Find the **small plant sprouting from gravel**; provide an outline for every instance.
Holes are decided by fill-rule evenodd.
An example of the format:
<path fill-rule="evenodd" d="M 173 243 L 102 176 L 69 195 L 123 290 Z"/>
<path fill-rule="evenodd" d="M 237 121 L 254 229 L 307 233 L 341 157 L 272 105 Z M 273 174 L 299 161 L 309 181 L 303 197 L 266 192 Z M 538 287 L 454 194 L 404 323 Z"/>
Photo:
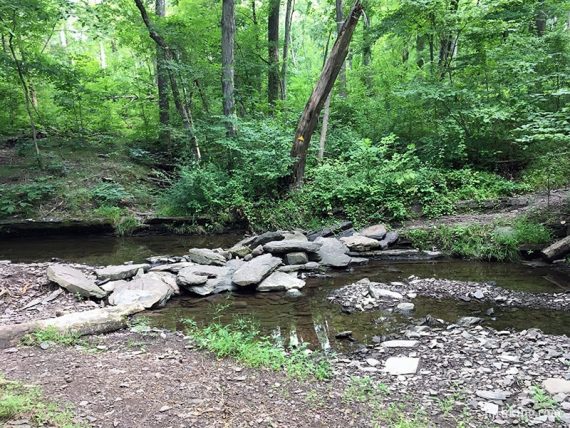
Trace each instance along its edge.
<path fill-rule="evenodd" d="M 62 332 L 55 327 L 51 326 L 36 330 L 26 335 L 21 339 L 21 344 L 28 346 L 37 346 L 43 343 L 51 343 L 69 346 L 81 344 L 80 335 L 75 333 L 67 332 Z"/>

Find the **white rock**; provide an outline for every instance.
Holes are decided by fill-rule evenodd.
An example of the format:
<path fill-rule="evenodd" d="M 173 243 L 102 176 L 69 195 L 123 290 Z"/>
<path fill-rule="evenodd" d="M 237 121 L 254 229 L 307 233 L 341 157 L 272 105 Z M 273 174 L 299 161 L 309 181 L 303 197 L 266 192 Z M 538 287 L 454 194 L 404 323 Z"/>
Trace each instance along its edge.
<path fill-rule="evenodd" d="M 385 371 L 392 375 L 398 375 L 415 374 L 418 368 L 420 359 L 419 358 L 399 357 L 391 357 L 386 360 L 385 365 Z"/>
<path fill-rule="evenodd" d="M 549 378 L 544 380 L 542 384 L 544 389 L 551 394 L 556 394 L 561 393 L 570 394 L 570 380 L 566 380 L 561 378 Z"/>
<path fill-rule="evenodd" d="M 392 340 L 390 341 L 386 341 L 381 343 L 381 346 L 387 348 L 412 348 L 417 346 L 419 342 L 416 340 Z"/>

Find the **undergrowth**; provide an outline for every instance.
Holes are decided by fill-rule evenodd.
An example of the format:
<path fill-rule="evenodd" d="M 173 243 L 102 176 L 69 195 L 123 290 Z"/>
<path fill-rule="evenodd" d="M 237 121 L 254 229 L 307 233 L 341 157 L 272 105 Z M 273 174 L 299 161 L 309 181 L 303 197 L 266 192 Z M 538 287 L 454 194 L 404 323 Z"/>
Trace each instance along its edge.
<path fill-rule="evenodd" d="M 22 344 L 28 346 L 36 346 L 42 343 L 51 343 L 69 346 L 79 344 L 81 343 L 80 335 L 74 333 L 62 332 L 51 325 L 50 327 L 41 328 L 25 335 L 21 340 Z"/>

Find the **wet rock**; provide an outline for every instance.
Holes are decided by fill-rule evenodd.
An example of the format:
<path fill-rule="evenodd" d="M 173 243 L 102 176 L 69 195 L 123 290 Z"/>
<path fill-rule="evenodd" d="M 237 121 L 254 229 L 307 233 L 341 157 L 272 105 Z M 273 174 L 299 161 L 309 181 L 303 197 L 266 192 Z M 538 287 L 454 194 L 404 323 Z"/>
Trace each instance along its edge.
<path fill-rule="evenodd" d="M 233 282 L 239 286 L 245 286 L 259 283 L 278 267 L 282 262 L 280 258 L 274 257 L 270 254 L 265 254 L 250 260 L 252 261 L 247 262 L 233 274 Z"/>
<path fill-rule="evenodd" d="M 369 238 L 361 235 L 352 235 L 354 236 L 339 238 L 351 251 L 361 252 L 374 250 L 380 248 L 381 244 L 379 240 Z"/>
<path fill-rule="evenodd" d="M 203 265 L 213 265 L 222 266 L 226 263 L 226 259 L 223 255 L 218 253 L 213 250 L 204 248 L 193 248 L 188 251 L 188 256 L 191 261 Z"/>
<path fill-rule="evenodd" d="M 362 230 L 361 230 L 360 234 L 366 237 L 371 238 L 377 240 L 382 240 L 386 234 L 387 232 L 386 227 L 382 224 L 378 224 L 376 225 L 370 226 Z"/>
<path fill-rule="evenodd" d="M 273 254 L 284 254 L 293 252 L 297 252 L 314 253 L 318 252 L 321 246 L 319 243 L 315 242 L 302 241 L 294 240 L 284 240 L 280 241 L 276 241 L 267 243 L 263 247 L 264 251 Z"/>
<path fill-rule="evenodd" d="M 112 281 L 128 279 L 134 277 L 137 273 L 139 269 L 143 269 L 146 273 L 150 268 L 150 264 L 133 264 L 131 265 L 126 265 L 108 266 L 104 268 L 95 270 L 95 273 L 99 279 L 107 279 Z"/>
<path fill-rule="evenodd" d="M 396 306 L 396 310 L 400 312 L 405 313 L 410 312 L 414 310 L 415 306 L 413 303 L 406 302 L 402 302 L 404 303 L 401 303 Z"/>
<path fill-rule="evenodd" d="M 566 394 L 570 394 L 570 380 L 559 378 L 549 378 L 544 380 L 542 384 L 543 388 L 549 393 L 553 395 L 561 393 Z"/>
<path fill-rule="evenodd" d="M 420 358 L 400 357 L 391 357 L 386 360 L 384 369 L 388 373 L 392 375 L 400 375 L 415 374 L 418 369 Z"/>
<path fill-rule="evenodd" d="M 305 281 L 297 278 L 289 274 L 282 272 L 276 271 L 271 274 L 265 279 L 257 286 L 257 291 L 263 292 L 270 291 L 281 291 L 293 289 L 299 289 L 305 287 Z"/>
<path fill-rule="evenodd" d="M 138 304 L 148 309 L 154 306 L 163 306 L 170 297 L 175 293 L 169 284 L 163 280 L 163 278 L 155 273 L 149 273 L 117 287 L 109 297 L 109 304 L 116 306 Z"/>
<path fill-rule="evenodd" d="M 302 292 L 297 289 L 294 288 L 292 289 L 287 290 L 286 295 L 286 297 L 293 298 L 297 298 L 302 296 L 303 295 Z"/>
<path fill-rule="evenodd" d="M 403 295 L 399 293 L 389 290 L 382 288 L 379 286 L 372 283 L 368 285 L 368 293 L 373 299 L 387 298 L 399 300 L 403 299 Z"/>
<path fill-rule="evenodd" d="M 288 265 L 303 265 L 309 262 L 308 255 L 304 252 L 294 252 L 286 254 L 285 258 Z"/>
<path fill-rule="evenodd" d="M 72 293 L 81 295 L 83 297 L 104 298 L 107 294 L 105 291 L 99 287 L 81 271 L 65 265 L 56 264 L 48 267 L 47 272 L 48 279 L 56 283 L 65 289 Z"/>
<path fill-rule="evenodd" d="M 468 316 L 466 317 L 462 317 L 457 321 L 457 325 L 463 327 L 470 327 L 479 324 L 483 321 L 483 319 L 478 317 L 472 317 Z"/>
<path fill-rule="evenodd" d="M 369 259 L 368 258 L 358 257 L 351 257 L 350 262 L 351 267 L 353 265 L 360 266 L 365 265 L 369 263 Z"/>
<path fill-rule="evenodd" d="M 381 346 L 385 348 L 413 348 L 418 346 L 419 342 L 420 341 L 414 340 L 389 340 L 391 341 L 386 341 L 381 343 Z"/>
<path fill-rule="evenodd" d="M 321 260 L 320 261 L 322 265 L 327 266 L 340 268 L 348 266 L 352 258 L 347 255 L 348 249 L 343 243 L 335 238 L 318 238 L 314 241 L 322 246 L 318 249 L 318 254 Z"/>

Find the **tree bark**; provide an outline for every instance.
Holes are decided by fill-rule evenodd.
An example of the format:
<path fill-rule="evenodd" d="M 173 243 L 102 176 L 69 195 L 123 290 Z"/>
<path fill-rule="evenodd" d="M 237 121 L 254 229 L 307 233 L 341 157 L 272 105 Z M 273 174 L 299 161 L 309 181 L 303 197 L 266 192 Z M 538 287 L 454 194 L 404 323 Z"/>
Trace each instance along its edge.
<path fill-rule="evenodd" d="M 342 98 L 347 96 L 346 67 L 345 62 L 343 62 L 340 72 L 339 77 L 339 94 Z M 336 18 L 337 30 L 337 34 L 340 34 L 341 29 L 343 25 L 344 20 L 343 11 L 343 4 L 342 0 L 336 0 L 335 5 Z"/>
<path fill-rule="evenodd" d="M 175 73 L 171 70 L 168 70 L 169 79 L 174 102 L 178 112 L 181 117 L 184 127 L 187 132 L 191 144 L 193 148 L 195 158 L 199 161 L 201 158 L 200 150 L 197 139 L 195 135 L 192 116 L 186 105 L 181 98 Z M 174 61 L 175 59 L 171 49 L 166 42 L 154 27 L 141 0 L 134 0 L 136 5 L 139 10 L 144 23 L 149 33 L 149 35 L 155 42 L 159 46 L 163 49 L 167 61 Z"/>
<path fill-rule="evenodd" d="M 324 153 L 325 149 L 328 130 L 328 126 L 330 115 L 330 107 L 332 91 L 327 97 L 324 106 L 323 118 L 320 137 L 319 142 L 319 146 L 318 159 L 321 160 L 324 158 Z M 331 35 L 329 32 L 329 38 L 328 36 L 324 54 L 323 55 L 323 68 L 324 68 L 328 54 Z"/>
<path fill-rule="evenodd" d="M 279 16 L 280 0 L 270 0 L 268 20 L 268 102 L 270 111 L 273 112 L 279 95 L 279 87 L 280 83 L 279 74 Z"/>
<path fill-rule="evenodd" d="M 157 81 L 158 99 L 159 121 L 159 143 L 170 152 L 172 151 L 170 129 L 170 110 L 168 92 L 168 74 L 165 51 L 161 46 L 157 45 L 156 48 L 156 69 Z M 156 0 L 155 5 L 155 9 L 156 15 L 160 18 L 165 17 L 166 1 L 164 0 Z"/>
<path fill-rule="evenodd" d="M 310 97 L 299 120 L 295 134 L 295 138 L 291 152 L 291 156 L 295 159 L 293 167 L 293 186 L 298 187 L 303 185 L 307 151 L 312 135 L 317 124 L 319 115 L 326 100 L 329 95 L 348 53 L 348 48 L 354 32 L 355 28 L 362 13 L 362 5 L 360 0 L 356 0 L 354 5 L 342 27 L 333 46 L 330 54 L 321 73 L 319 80 Z"/>
<path fill-rule="evenodd" d="M 221 25 L 222 31 L 222 82 L 223 104 L 223 111 L 226 121 L 227 135 L 232 136 L 236 135 L 235 120 L 235 105 L 234 82 L 234 53 L 235 33 L 236 29 L 235 24 L 235 15 L 234 0 L 223 0 Z"/>
<path fill-rule="evenodd" d="M 283 51 L 282 59 L 283 63 L 282 64 L 281 79 L 282 83 L 281 88 L 281 99 L 285 100 L 287 96 L 287 77 L 288 57 L 288 53 L 291 40 L 291 33 L 292 17 L 294 6 L 294 0 L 287 0 L 286 16 L 285 23 L 285 31 Z"/>

